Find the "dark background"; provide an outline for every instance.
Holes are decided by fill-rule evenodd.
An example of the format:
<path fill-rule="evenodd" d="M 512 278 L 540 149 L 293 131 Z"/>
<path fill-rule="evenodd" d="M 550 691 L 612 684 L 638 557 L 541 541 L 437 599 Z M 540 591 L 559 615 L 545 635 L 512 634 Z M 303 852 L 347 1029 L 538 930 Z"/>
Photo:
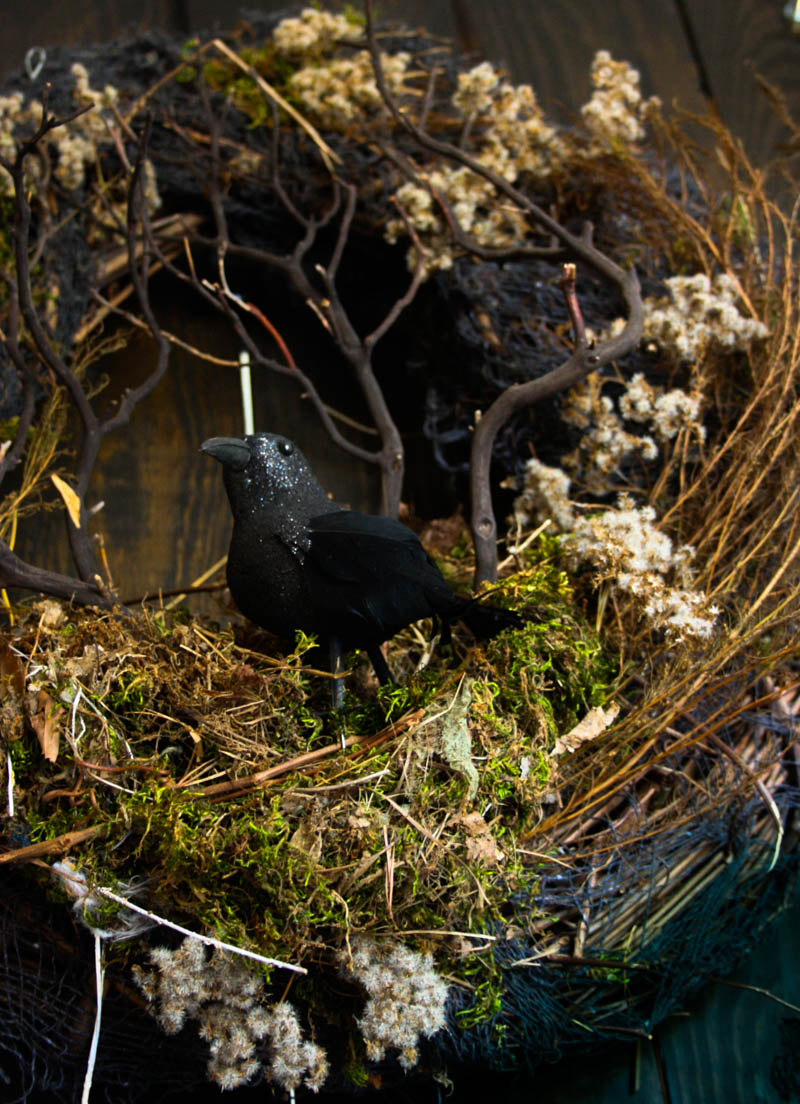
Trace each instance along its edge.
<path fill-rule="evenodd" d="M 639 68 L 643 94 L 697 113 L 714 109 L 744 142 L 751 158 L 761 165 L 774 156 L 789 136 L 754 80 L 757 72 L 782 88 L 800 118 L 800 39 L 780 10 L 783 0 L 491 0 L 384 0 L 377 4 L 380 19 L 400 18 L 448 38 L 476 61 L 484 57 L 507 65 L 514 80 L 530 82 L 547 111 L 566 123 L 590 97 L 590 62 L 597 49 L 604 48 Z M 102 528 L 113 578 L 124 599 L 194 581 L 225 553 L 228 539 L 227 507 L 217 465 L 197 456 L 197 447 L 206 437 L 241 433 L 238 381 L 233 372 L 204 364 L 174 349 L 169 370 L 157 393 L 135 411 L 129 432 L 107 437 L 86 501 L 107 503 L 96 524 Z M 159 29 L 179 37 L 235 23 L 241 14 L 238 4 L 214 0 L 40 0 L 36 3 L 2 0 L 0 75 L 19 68 L 29 47 L 118 42 L 137 30 Z M 327 487 L 340 502 L 372 509 L 378 507 L 375 469 L 365 470 L 328 443 L 312 410 L 299 399 L 297 389 L 264 374 L 254 380 L 257 427 L 296 438 Z M 162 325 L 195 345 L 235 360 L 239 350 L 225 323 L 173 294 L 161 295 L 153 292 Z M 47 528 L 21 522 L 17 548 L 43 567 L 70 572 L 60 515 L 53 514 Z M 452 512 L 453 499 L 430 500 L 429 458 L 419 433 L 408 432 L 409 472 L 405 494 L 423 517 Z M 150 362 L 153 344 L 137 336 L 109 367 L 114 391 L 138 381 Z M 305 311 L 293 336 L 296 356 L 308 370 L 320 362 L 311 343 L 319 329 Z M 289 10 L 284 4 L 264 0 L 249 7 L 265 11 Z M 415 474 L 415 450 L 422 452 Z"/>
<path fill-rule="evenodd" d="M 742 141 L 753 162 L 765 164 L 789 137 L 756 84 L 756 72 L 782 89 L 796 118 L 800 118 L 800 34 L 794 36 L 780 0 L 385 0 L 378 6 L 380 19 L 398 18 L 452 39 L 464 53 L 505 63 L 514 80 L 532 83 L 543 106 L 564 122 L 590 97 L 589 63 L 600 47 L 640 69 L 643 93 L 694 112 L 715 111 Z M 800 908 L 796 903 L 768 932 L 760 947 L 727 982 L 764 988 L 795 1007 L 729 984 L 714 984 L 681 1015 L 670 1018 L 638 1052 L 639 1084 L 636 1088 L 637 1051 L 634 1044 L 544 1070 L 529 1084 L 516 1086 L 499 1080 L 480 1086 L 480 1096 L 501 1093 L 511 1101 L 546 1099 L 549 1104 L 632 1101 L 680 1104 L 767 1104 L 800 1099 Z M 103 514 L 111 565 L 125 595 L 190 581 L 225 552 L 229 530 L 218 470 L 196 460 L 196 447 L 206 436 L 239 432 L 238 386 L 177 355 L 158 397 L 137 412 L 129 434 L 108 441 L 92 489 L 92 499 L 125 498 L 124 509 Z M 128 31 L 157 28 L 179 36 L 233 24 L 238 16 L 237 5 L 216 0 L 85 0 L 81 2 L 4 0 L 0 41 L 0 78 L 21 66 L 27 48 L 115 41 Z M 331 455 L 324 442 L 323 478 L 342 500 L 370 505 L 375 480 L 345 459 Z M 259 426 L 319 440 L 320 434 L 298 422 L 297 403 L 255 382 Z M 169 311 L 180 317 L 190 340 L 235 356 L 225 333 L 209 331 L 203 318 L 188 316 L 180 304 L 165 304 L 162 321 L 170 330 Z M 37 544 L 36 561 L 44 566 L 67 567 L 60 539 L 43 539 L 41 532 L 20 537 Z M 133 346 L 116 364 L 122 382 L 147 351 Z M 287 5 L 266 2 L 247 5 L 252 10 L 280 10 Z M 459 1100 L 473 1098 L 467 1085 L 457 1085 Z M 786 1073 L 781 1091 L 778 1068 Z"/>

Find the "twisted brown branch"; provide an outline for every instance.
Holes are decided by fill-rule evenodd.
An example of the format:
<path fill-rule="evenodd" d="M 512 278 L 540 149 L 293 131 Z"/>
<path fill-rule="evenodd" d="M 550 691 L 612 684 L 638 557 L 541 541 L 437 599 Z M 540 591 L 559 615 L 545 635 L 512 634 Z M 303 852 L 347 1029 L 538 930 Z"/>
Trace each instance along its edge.
<path fill-rule="evenodd" d="M 401 111 L 386 82 L 375 35 L 371 0 L 365 0 L 366 33 L 377 86 L 385 106 L 397 124 L 408 132 L 421 148 L 467 168 L 491 184 L 560 244 L 566 254 L 587 264 L 618 288 L 624 300 L 628 315 L 625 327 L 619 335 L 590 351 L 576 332 L 576 350 L 568 360 L 539 379 L 512 385 L 495 400 L 477 424 L 472 443 L 470 481 L 471 485 L 472 531 L 476 554 L 475 584 L 497 579 L 497 527 L 491 499 L 490 468 L 492 449 L 497 434 L 513 414 L 572 386 L 593 370 L 630 351 L 640 341 L 643 325 L 643 310 L 638 278 L 633 270 L 625 270 L 594 246 L 588 233 L 577 235 L 569 231 L 517 188 L 456 145 L 436 138 Z M 477 256 L 484 256 L 484 248 L 458 228 L 458 242 Z M 458 221 L 441 197 L 437 198 L 453 231 Z M 492 259 L 515 256 L 518 251 L 512 246 L 508 251 L 492 251 Z"/>
<path fill-rule="evenodd" d="M 55 381 L 63 386 L 79 417 L 83 431 L 72 487 L 78 508 L 68 511 L 67 526 L 68 539 L 78 578 L 45 571 L 22 560 L 8 545 L 0 542 L 0 584 L 31 590 L 110 609 L 113 601 L 100 581 L 88 527 L 89 512 L 85 505 L 86 493 L 103 437 L 128 422 L 134 406 L 152 390 L 165 371 L 170 345 L 160 332 L 149 303 L 146 274 L 149 261 L 146 248 L 142 255 L 142 269 L 137 268 L 136 245 L 138 214 L 142 206 L 141 185 L 149 127 L 144 128 L 130 185 L 128 213 L 128 254 L 132 279 L 146 324 L 160 346 L 155 368 L 140 386 L 124 394 L 115 412 L 104 419 L 99 418 L 77 373 L 58 350 L 41 319 L 34 300 L 31 273 L 33 264 L 43 251 L 49 232 L 49 221 L 43 216 L 31 251 L 32 207 L 25 180 L 26 159 L 38 153 L 42 139 L 52 130 L 66 124 L 84 113 L 86 108 L 61 118 L 48 113 L 48 89 L 43 96 L 42 121 L 33 136 L 20 144 L 13 161 L 0 157 L 0 164 L 11 176 L 14 194 L 14 222 L 12 230 L 15 274 L 0 273 L 10 292 L 6 332 L 1 335 L 4 346 L 23 383 L 23 401 L 16 436 L 0 464 L 0 477 L 21 461 L 35 413 L 34 386 L 36 379 L 20 344 L 20 320 L 24 323 L 36 354 Z"/>

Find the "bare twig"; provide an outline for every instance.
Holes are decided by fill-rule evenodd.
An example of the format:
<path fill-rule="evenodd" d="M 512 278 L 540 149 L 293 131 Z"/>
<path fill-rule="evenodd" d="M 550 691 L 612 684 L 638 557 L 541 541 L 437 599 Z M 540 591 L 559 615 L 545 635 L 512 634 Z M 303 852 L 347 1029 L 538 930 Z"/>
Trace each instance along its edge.
<path fill-rule="evenodd" d="M 262 963 L 302 974 L 308 974 L 306 968 L 269 957 L 191 930 L 141 907 L 137 905 L 129 899 L 105 887 L 98 887 L 94 892 L 113 901 L 159 925 L 168 928 L 211 947 L 257 961 Z"/>
<path fill-rule="evenodd" d="M 141 183 L 149 128 L 145 128 L 130 185 L 128 212 L 128 254 L 132 278 L 146 324 L 160 346 L 155 369 L 139 387 L 124 394 L 115 413 L 101 420 L 94 410 L 81 380 L 50 338 L 34 302 L 31 275 L 32 264 L 44 245 L 42 222 L 32 257 L 30 249 L 32 210 L 25 178 L 26 162 L 47 133 L 83 114 L 86 108 L 60 119 L 48 113 L 48 89 L 43 96 L 42 120 L 35 134 L 20 145 L 13 162 L 1 157 L 0 163 L 11 175 L 14 191 L 14 221 L 13 232 L 15 275 L 0 274 L 9 289 L 8 333 L 2 334 L 6 348 L 23 381 L 23 408 L 16 438 L 6 456 L 0 474 L 21 460 L 27 432 L 34 415 L 33 376 L 19 345 L 20 313 L 39 358 L 55 380 L 64 387 L 80 419 L 82 434 L 73 484 L 63 484 L 74 505 L 67 513 L 67 534 L 78 579 L 42 570 L 22 561 L 5 542 L 0 545 L 0 586 L 14 586 L 110 608 L 113 600 L 100 580 L 88 528 L 90 514 L 86 507 L 86 493 L 103 437 L 127 422 L 135 405 L 151 391 L 165 371 L 170 345 L 160 332 L 149 304 L 146 273 L 149 260 L 146 247 L 142 250 L 142 274 L 136 264 L 136 230 L 141 198 Z"/>
<path fill-rule="evenodd" d="M 413 121 L 409 113 L 401 111 L 386 82 L 376 38 L 372 10 L 372 0 L 365 0 L 367 39 L 377 86 L 386 107 L 397 124 L 408 132 L 421 148 L 468 168 L 488 182 L 557 242 L 569 254 L 589 265 L 618 288 L 628 309 L 628 320 L 621 334 L 590 352 L 585 344 L 578 343 L 573 354 L 568 360 L 539 379 L 512 385 L 495 400 L 477 424 L 473 438 L 470 474 L 472 510 L 472 530 L 476 553 L 475 584 L 495 580 L 497 576 L 497 527 L 491 500 L 490 467 L 493 444 L 497 434 L 513 414 L 573 385 L 593 370 L 630 351 L 640 340 L 643 324 L 643 311 L 638 279 L 633 270 L 624 270 L 594 246 L 588 233 L 577 235 L 570 232 L 516 187 L 456 145 L 436 138 Z M 477 243 L 466 242 L 466 247 L 481 256 Z M 456 220 L 450 211 L 451 228 Z"/>
<path fill-rule="evenodd" d="M 350 736 L 343 743 L 339 741 L 314 750 L 272 767 L 244 777 L 194 790 L 208 797 L 228 796 L 247 791 L 286 774 L 302 770 L 351 747 L 362 749 L 372 748 L 405 732 L 420 720 L 424 714 L 424 710 L 416 710 L 401 717 L 377 734 L 370 736 Z"/>
<path fill-rule="evenodd" d="M 363 338 L 357 331 L 338 291 L 337 276 L 350 238 L 357 202 L 356 188 L 340 180 L 333 180 L 332 201 L 320 217 L 304 215 L 287 193 L 280 176 L 280 129 L 277 105 L 273 99 L 273 136 L 272 187 L 290 217 L 301 231 L 295 246 L 285 256 L 231 241 L 220 184 L 224 167 L 221 153 L 220 124 L 213 111 L 207 90 L 200 88 L 208 125 L 209 173 L 208 188 L 215 227 L 213 239 L 194 234 L 192 241 L 215 248 L 218 274 L 217 282 L 199 279 L 189 253 L 189 273 L 183 272 L 159 251 L 159 245 L 153 242 L 155 253 L 173 275 L 192 285 L 205 301 L 225 315 L 254 364 L 294 377 L 316 410 L 332 440 L 351 455 L 380 466 L 382 473 L 382 510 L 395 516 L 399 505 L 404 471 L 404 451 L 402 441 L 373 368 L 373 351 L 414 298 L 421 283 L 423 268 L 421 252 L 408 286 L 374 329 Z M 225 268 L 228 255 L 275 267 L 284 273 L 295 290 L 318 317 L 350 365 L 380 437 L 380 449 L 366 449 L 350 441 L 336 425 L 312 380 L 296 365 L 276 326 L 257 305 L 240 295 L 229 286 Z M 338 230 L 328 262 L 314 267 L 323 289 L 307 270 L 308 257 L 319 237 L 319 232 L 337 216 L 339 220 Z M 234 307 L 255 317 L 276 340 L 286 363 L 281 364 L 263 353 Z"/>

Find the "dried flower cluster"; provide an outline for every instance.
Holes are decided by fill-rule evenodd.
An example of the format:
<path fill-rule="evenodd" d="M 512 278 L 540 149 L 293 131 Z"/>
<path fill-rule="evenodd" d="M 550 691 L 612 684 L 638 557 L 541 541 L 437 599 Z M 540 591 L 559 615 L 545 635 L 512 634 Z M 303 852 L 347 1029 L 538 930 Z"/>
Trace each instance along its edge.
<path fill-rule="evenodd" d="M 635 373 L 628 382 L 625 391 L 618 401 L 619 411 L 626 420 L 650 425 L 658 441 L 663 442 L 672 440 L 682 428 L 689 428 L 699 442 L 705 440 L 706 432 L 701 420 L 701 395 L 698 389 L 688 392 L 681 389 L 672 389 L 666 392 L 649 384 L 643 373 Z"/>
<path fill-rule="evenodd" d="M 13 160 L 17 151 L 17 144 L 14 134 L 17 124 L 23 120 L 24 113 L 23 104 L 23 96 L 16 92 L 8 95 L 0 96 L 0 155 L 9 160 Z M 12 189 L 11 179 L 5 169 L 0 169 L 0 194 L 9 194 Z M 39 105 L 39 119 L 41 116 L 41 105 Z"/>
<path fill-rule="evenodd" d="M 514 501 L 513 510 L 514 520 L 519 531 L 528 527 L 534 522 L 549 520 L 553 522 L 564 532 L 571 530 L 574 524 L 574 509 L 569 497 L 571 481 L 567 473 L 561 468 L 546 465 L 536 458 L 531 458 L 526 462 L 524 479 L 520 483 L 510 480 L 503 486 L 516 484 L 520 492 Z"/>
<path fill-rule="evenodd" d="M 727 352 L 747 350 L 753 341 L 764 338 L 768 332 L 766 325 L 758 319 L 744 316 L 737 305 L 742 297 L 737 280 L 725 273 L 718 274 L 711 280 L 704 272 L 689 276 L 674 276 L 665 281 L 668 295 L 661 298 L 649 298 L 644 301 L 645 314 L 644 337 L 678 362 L 690 362 L 698 360 L 707 348 L 714 347 Z M 622 331 L 624 319 L 617 319 L 607 332 L 612 336 Z"/>
<path fill-rule="evenodd" d="M 613 476 L 625 459 L 638 454 L 645 461 L 655 460 L 659 454 L 659 446 L 673 439 L 683 428 L 698 445 L 705 440 L 705 428 L 702 423 L 702 399 L 699 383 L 690 390 L 672 389 L 668 391 L 650 384 L 641 372 L 633 375 L 616 401 L 603 391 L 612 382 L 594 372 L 568 392 L 562 408 L 562 416 L 566 422 L 584 431 L 575 451 L 561 460 L 564 468 L 574 476 L 579 476 L 590 491 L 601 494 L 614 489 Z M 625 428 L 624 421 L 636 423 L 646 432 L 636 434 Z"/>
<path fill-rule="evenodd" d="M 592 61 L 591 74 L 594 91 L 590 100 L 581 110 L 583 118 L 596 140 L 593 152 L 600 152 L 609 142 L 613 145 L 630 145 L 642 139 L 645 133 L 643 123 L 649 111 L 661 105 L 657 97 L 643 101 L 639 85 L 641 75 L 626 62 L 616 62 L 607 50 L 599 50 Z"/>
<path fill-rule="evenodd" d="M 546 178 L 564 161 L 570 142 L 581 141 L 576 135 L 562 135 L 547 124 L 530 85 L 512 86 L 487 61 L 460 75 L 451 103 L 465 118 L 464 135 L 469 135 L 474 158 L 513 184 L 523 173 Z M 524 216 L 498 197 L 494 187 L 467 169 L 445 165 L 422 175 L 422 182 L 408 182 L 398 189 L 397 198 L 421 238 L 425 251 L 425 273 L 452 267 L 454 255 L 446 224 L 438 209 L 436 195 L 442 198 L 451 208 L 462 230 L 472 235 L 483 246 L 501 248 L 523 240 L 528 230 Z M 614 61 L 606 51 L 598 51 L 591 68 L 595 90 L 591 100 L 582 110 L 594 144 L 630 144 L 643 138 L 646 113 L 658 105 L 656 98 L 643 102 L 639 88 L 639 74 L 626 63 Z M 389 220 L 385 229 L 387 240 L 394 242 L 406 232 L 402 219 Z M 409 268 L 416 263 L 414 249 L 408 257 Z"/>
<path fill-rule="evenodd" d="M 154 1014 L 166 1034 L 177 1034 L 188 1020 L 196 1020 L 198 1033 L 209 1045 L 208 1077 L 224 1089 L 232 1089 L 247 1082 L 263 1067 L 269 1079 L 288 1091 L 296 1089 L 301 1083 L 316 1092 L 326 1080 L 328 1064 L 323 1050 L 316 1044 L 303 1040 L 295 1009 L 284 1002 L 270 1010 L 263 1005 L 264 989 L 263 981 L 238 963 L 233 957 L 215 949 L 210 953 L 198 939 L 186 938 L 178 948 L 156 947 L 149 950 L 149 958 L 155 970 L 133 967 L 134 978 L 154 1009 Z M 267 1039 L 267 1062 L 257 1053 L 257 1042 Z"/>
<path fill-rule="evenodd" d="M 418 953 L 399 943 L 391 947 L 364 936 L 353 941 L 351 958 L 346 962 L 346 970 L 367 990 L 368 998 L 363 1017 L 357 1022 L 365 1040 L 368 1058 L 377 1061 L 383 1058 L 387 1049 L 395 1048 L 400 1050 L 399 1063 L 408 1070 L 418 1062 L 418 1044 L 421 1036 L 430 1037 L 445 1026 L 445 1009 L 449 988 L 435 972 L 431 955 Z"/>
<path fill-rule="evenodd" d="M 359 39 L 363 33 L 361 24 L 344 16 L 306 7 L 299 17 L 286 18 L 278 24 L 273 34 L 273 41 L 277 52 L 293 63 L 305 63 L 289 77 L 289 85 L 294 96 L 304 111 L 319 125 L 340 130 L 357 119 L 383 110 L 382 100 L 375 82 L 369 51 L 348 52 L 344 57 L 335 55 L 338 45 Z M 382 63 L 386 79 L 394 95 L 402 91 L 410 55 L 400 52 L 392 55 L 382 54 Z"/>
<path fill-rule="evenodd" d="M 320 125 L 334 129 L 340 129 L 365 114 L 378 112 L 383 109 L 382 100 L 374 79 L 372 63 L 368 51 L 363 50 L 351 57 L 331 59 L 322 64 L 306 66 L 292 74 L 288 84 L 304 111 Z M 401 52 L 393 55 L 382 55 L 383 70 L 390 88 L 394 95 L 402 90 L 410 55 Z"/>
<path fill-rule="evenodd" d="M 108 146 L 113 142 L 108 127 L 116 122 L 110 109 L 117 103 L 118 91 L 109 84 L 101 91 L 91 88 L 86 67 L 76 62 L 70 70 L 75 80 L 73 95 L 76 108 L 92 108 L 67 125 L 51 131 L 43 138 L 50 152 L 55 154 L 55 178 L 70 192 L 84 186 L 88 170 L 98 162 L 98 146 Z M 42 117 L 42 103 L 34 99 L 25 104 L 19 92 L 0 98 L 0 153 L 8 159 L 15 158 L 20 134 L 39 127 Z M 145 162 L 145 203 L 149 214 L 154 213 L 160 205 L 154 168 L 149 160 Z M 38 158 L 30 158 L 27 165 L 30 183 L 34 185 L 43 168 Z M 11 192 L 11 181 L 6 171 L 0 168 L 0 195 Z"/>
<path fill-rule="evenodd" d="M 672 639 L 707 638 L 713 631 L 719 608 L 709 605 L 703 595 L 691 589 L 693 549 L 688 544 L 675 549 L 670 538 L 655 527 L 655 511 L 649 505 L 637 509 L 626 495 L 620 495 L 617 507 L 576 519 L 575 508 L 569 497 L 571 481 L 563 469 L 546 465 L 534 458 L 527 462 L 521 492 L 514 502 L 513 518 L 519 532 L 534 520 L 549 519 L 562 530 L 565 549 L 575 568 L 586 565 L 593 568 L 599 583 L 608 581 L 613 588 L 632 597 L 637 610 L 654 628 L 662 630 Z"/>
<path fill-rule="evenodd" d="M 361 37 L 362 27 L 358 22 L 351 21 L 345 16 L 314 8 L 305 8 L 298 17 L 286 18 L 279 22 L 273 33 L 273 42 L 278 53 L 294 61 L 312 58 L 330 52 L 341 41 L 349 41 Z"/>
<path fill-rule="evenodd" d="M 703 595 L 689 589 L 691 578 L 690 563 L 695 553 L 689 544 L 674 548 L 670 538 L 656 529 L 654 508 L 646 506 L 637 509 L 626 496 L 620 496 L 617 509 L 609 510 L 580 519 L 565 541 L 567 551 L 576 564 L 590 564 L 602 580 L 610 580 L 613 587 L 634 597 L 643 615 L 654 628 L 663 630 L 670 639 L 707 638 L 713 633 L 719 609 L 709 605 Z M 676 586 L 666 582 L 668 576 Z"/>
<path fill-rule="evenodd" d="M 638 454 L 646 461 L 656 460 L 659 450 L 652 436 L 635 434 L 627 431 L 611 397 L 602 392 L 607 381 L 597 373 L 592 373 L 568 393 L 562 408 L 562 416 L 566 422 L 584 431 L 577 448 L 571 455 L 562 458 L 562 465 L 575 475 L 580 472 L 590 490 L 598 494 L 609 488 L 609 477 L 617 472 L 622 461 L 631 455 Z"/>
<path fill-rule="evenodd" d="M 547 124 L 530 85 L 512 86 L 487 61 L 458 76 L 458 87 L 452 98 L 453 104 L 465 118 L 465 126 L 475 135 L 473 157 L 511 183 L 515 183 L 523 172 L 545 177 L 563 156 L 564 146 L 555 129 Z M 424 244 L 426 273 L 452 267 L 454 256 L 450 235 L 435 198 L 439 195 L 450 207 L 461 228 L 484 246 L 503 247 L 522 240 L 527 233 L 527 224 L 521 212 L 500 201 L 493 186 L 465 167 L 443 165 L 424 175 L 424 183 L 407 182 L 398 189 L 396 197 Z M 406 232 L 403 221 L 395 218 L 387 223 L 385 235 L 393 243 Z M 417 260 L 413 249 L 408 258 L 410 268 Z"/>

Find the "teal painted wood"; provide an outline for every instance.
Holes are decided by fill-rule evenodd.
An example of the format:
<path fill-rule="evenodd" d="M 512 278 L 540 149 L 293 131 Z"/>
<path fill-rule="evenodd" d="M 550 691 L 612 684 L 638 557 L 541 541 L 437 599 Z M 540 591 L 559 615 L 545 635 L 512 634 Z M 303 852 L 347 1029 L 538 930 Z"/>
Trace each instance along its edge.
<path fill-rule="evenodd" d="M 550 1067 L 542 1067 L 532 1078 L 498 1078 L 494 1085 L 507 1104 L 533 1104 L 539 1100 L 552 1104 L 776 1104 L 800 1100 L 800 1093 L 782 1097 L 773 1082 L 777 1069 L 794 1070 L 795 1084 L 800 1088 L 800 1047 L 793 1052 L 782 1040 L 784 1020 L 800 1038 L 800 893 L 795 893 L 794 900 L 766 931 L 760 945 L 721 983 L 711 983 L 681 1011 L 657 1027 L 653 1041 L 613 1045 L 598 1053 L 571 1056 Z M 474 1098 L 470 1084 L 457 1082 L 456 1100 L 461 1104 Z M 753 989 L 762 989 L 795 1007 L 787 1007 Z"/>

